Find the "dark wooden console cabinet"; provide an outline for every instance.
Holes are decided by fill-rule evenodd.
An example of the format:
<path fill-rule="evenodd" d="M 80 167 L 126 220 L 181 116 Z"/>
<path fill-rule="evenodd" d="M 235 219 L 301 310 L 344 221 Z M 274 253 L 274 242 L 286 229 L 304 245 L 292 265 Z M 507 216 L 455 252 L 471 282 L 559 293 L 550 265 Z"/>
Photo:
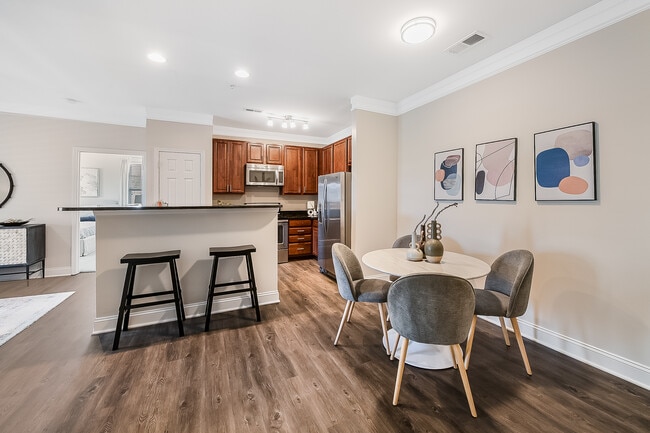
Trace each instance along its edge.
<path fill-rule="evenodd" d="M 26 279 L 30 279 L 30 275 L 40 271 L 44 278 L 45 268 L 45 240 L 46 228 L 45 224 L 28 224 L 23 226 L 0 226 L 0 275 L 25 274 Z M 41 266 L 33 268 L 36 264 Z M 23 268 L 20 270 L 15 270 L 18 268 Z"/>

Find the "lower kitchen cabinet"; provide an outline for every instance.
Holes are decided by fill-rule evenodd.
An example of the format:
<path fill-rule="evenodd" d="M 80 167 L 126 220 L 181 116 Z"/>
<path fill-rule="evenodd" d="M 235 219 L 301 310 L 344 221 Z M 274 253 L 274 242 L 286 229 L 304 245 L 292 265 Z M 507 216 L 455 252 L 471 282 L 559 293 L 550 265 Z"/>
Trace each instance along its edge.
<path fill-rule="evenodd" d="M 289 219 L 289 249 L 288 254 L 290 258 L 309 256 L 312 254 L 312 219 Z"/>
<path fill-rule="evenodd" d="M 312 223 L 312 255 L 317 258 L 318 256 L 318 220 L 313 218 Z"/>

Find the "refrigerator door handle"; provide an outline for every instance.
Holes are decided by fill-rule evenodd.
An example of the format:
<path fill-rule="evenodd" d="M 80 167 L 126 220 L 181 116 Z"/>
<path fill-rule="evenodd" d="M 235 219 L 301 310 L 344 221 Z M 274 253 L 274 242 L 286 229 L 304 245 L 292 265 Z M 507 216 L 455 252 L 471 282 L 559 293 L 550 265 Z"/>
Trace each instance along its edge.
<path fill-rule="evenodd" d="M 324 211 L 323 226 L 325 230 L 324 230 L 327 235 L 328 227 L 329 208 L 328 203 L 329 205 L 328 198 L 328 186 L 327 179 L 324 179 L 323 187 L 324 191 Z"/>

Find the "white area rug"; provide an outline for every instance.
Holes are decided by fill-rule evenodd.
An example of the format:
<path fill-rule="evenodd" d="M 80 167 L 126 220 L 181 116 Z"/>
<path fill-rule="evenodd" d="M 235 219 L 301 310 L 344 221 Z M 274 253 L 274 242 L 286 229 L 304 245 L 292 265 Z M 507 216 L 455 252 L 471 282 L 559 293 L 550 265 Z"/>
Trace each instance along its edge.
<path fill-rule="evenodd" d="M 0 346 L 17 334 L 28 327 L 41 317 L 58 305 L 75 292 L 64 292 L 60 293 L 33 296 L 19 297 L 0 299 Z"/>

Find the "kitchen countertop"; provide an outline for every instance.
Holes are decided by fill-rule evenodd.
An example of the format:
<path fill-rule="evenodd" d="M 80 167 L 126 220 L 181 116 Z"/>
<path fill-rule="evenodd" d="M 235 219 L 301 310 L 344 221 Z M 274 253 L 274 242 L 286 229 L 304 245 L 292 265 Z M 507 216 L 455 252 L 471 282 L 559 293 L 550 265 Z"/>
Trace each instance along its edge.
<path fill-rule="evenodd" d="M 281 219 L 317 219 L 317 217 L 316 216 L 312 217 L 307 214 L 309 213 L 305 210 L 303 211 L 280 211 L 278 214 L 278 218 Z"/>
<path fill-rule="evenodd" d="M 154 210 L 200 210 L 223 209 L 265 208 L 281 208 L 281 205 L 273 203 L 274 204 L 226 205 L 194 206 L 95 206 L 73 207 L 59 207 L 58 211 L 132 211 L 136 212 L 145 210 L 149 211 Z"/>

